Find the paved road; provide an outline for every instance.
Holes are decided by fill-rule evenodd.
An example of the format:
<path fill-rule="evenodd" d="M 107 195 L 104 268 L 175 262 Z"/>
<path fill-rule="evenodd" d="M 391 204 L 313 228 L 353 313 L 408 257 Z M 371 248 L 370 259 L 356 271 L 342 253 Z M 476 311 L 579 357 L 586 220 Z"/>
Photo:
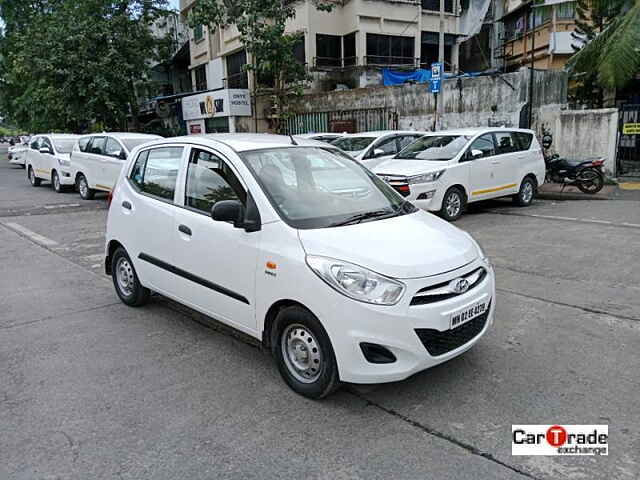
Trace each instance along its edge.
<path fill-rule="evenodd" d="M 366 387 L 349 385 L 325 401 L 314 402 L 295 395 L 284 385 L 268 355 L 212 321 L 157 296 L 145 309 L 129 309 L 119 302 L 108 279 L 101 274 L 101 256 L 106 212 L 104 199 L 84 203 L 76 193 L 55 194 L 48 185 L 32 189 L 21 170 L 0 162 L 0 479 L 191 479 L 300 477 L 326 479 L 378 478 L 383 479 L 637 479 L 640 475 L 640 291 L 638 271 L 640 252 L 640 203 L 631 201 L 587 202 L 537 202 L 531 209 L 516 209 L 503 201 L 476 207 L 458 223 L 480 241 L 497 266 L 498 300 L 495 327 L 476 347 L 459 358 L 399 383 Z M 511 424 L 609 424 L 612 451 L 608 457 L 511 457 L 510 445 Z"/>

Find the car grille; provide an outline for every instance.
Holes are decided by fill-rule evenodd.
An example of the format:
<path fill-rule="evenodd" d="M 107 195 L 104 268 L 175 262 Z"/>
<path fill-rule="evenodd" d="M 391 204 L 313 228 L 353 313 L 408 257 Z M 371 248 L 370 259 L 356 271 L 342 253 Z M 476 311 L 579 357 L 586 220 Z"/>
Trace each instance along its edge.
<path fill-rule="evenodd" d="M 477 336 L 485 327 L 491 307 L 491 302 L 485 313 L 462 325 L 453 329 L 445 331 L 440 331 L 433 329 L 415 329 L 415 332 L 426 349 L 431 356 L 439 356 L 447 353 L 467 343 Z"/>
<path fill-rule="evenodd" d="M 466 293 L 472 290 L 477 286 L 485 279 L 487 272 L 485 268 L 481 267 L 467 274 L 461 276 L 449 281 L 426 287 L 418 291 L 412 299 L 410 303 L 411 306 L 429 304 L 455 297 Z M 455 292 L 451 284 L 460 279 L 465 279 L 468 284 L 468 288 L 463 292 Z"/>
<path fill-rule="evenodd" d="M 405 176 L 394 175 L 382 174 L 378 174 L 378 176 L 391 186 L 395 190 L 403 196 L 405 197 L 409 196 L 411 192 L 409 184 Z"/>

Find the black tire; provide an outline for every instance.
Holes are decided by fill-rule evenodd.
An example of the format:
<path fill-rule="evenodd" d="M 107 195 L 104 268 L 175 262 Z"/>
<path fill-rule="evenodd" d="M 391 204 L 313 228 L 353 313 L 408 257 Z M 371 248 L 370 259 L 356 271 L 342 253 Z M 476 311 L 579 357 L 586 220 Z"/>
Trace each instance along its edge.
<path fill-rule="evenodd" d="M 536 181 L 529 176 L 526 176 L 523 180 L 520 186 L 518 193 L 512 196 L 513 203 L 517 206 L 522 207 L 530 206 L 535 196 L 537 187 Z"/>
<path fill-rule="evenodd" d="M 586 194 L 595 194 L 601 191 L 604 185 L 604 177 L 600 170 L 593 168 L 588 168 L 579 172 L 576 179 L 576 184 L 580 191 Z"/>
<path fill-rule="evenodd" d="M 76 181 L 76 187 L 82 199 L 87 200 L 92 200 L 96 193 L 94 189 L 89 188 L 87 178 L 82 174 L 78 174 Z"/>
<path fill-rule="evenodd" d="M 150 296 L 150 290 L 142 286 L 130 258 L 124 248 L 118 247 L 111 257 L 111 270 L 112 278 L 116 292 L 122 302 L 129 306 L 136 307 L 144 305 L 148 300 Z"/>
<path fill-rule="evenodd" d="M 29 166 L 27 174 L 28 174 L 28 178 L 30 182 L 33 187 L 39 187 L 41 184 L 41 179 L 40 179 L 35 176 L 35 172 L 33 170 L 32 166 Z"/>
<path fill-rule="evenodd" d="M 458 220 L 464 212 L 466 205 L 466 195 L 459 187 L 451 187 L 446 192 L 443 198 L 440 212 L 440 216 L 446 220 L 452 222 Z"/>
<path fill-rule="evenodd" d="M 271 342 L 273 354 L 281 375 L 290 388 L 301 395 L 313 399 L 322 399 L 337 389 L 340 385 L 337 364 L 330 340 L 326 332 L 314 315 L 307 310 L 299 306 L 291 306 L 283 309 L 278 313 L 273 326 Z M 307 355 L 306 359 L 299 360 L 293 352 L 300 352 L 302 356 Z M 297 369 L 295 365 L 308 367 L 305 371 Z M 318 371 L 313 370 L 315 364 L 319 365 Z M 288 343 L 287 338 L 293 340 Z"/>
<path fill-rule="evenodd" d="M 61 185 L 59 175 L 55 169 L 52 174 L 51 181 L 51 183 L 55 192 L 59 193 L 63 193 L 66 189 Z"/>

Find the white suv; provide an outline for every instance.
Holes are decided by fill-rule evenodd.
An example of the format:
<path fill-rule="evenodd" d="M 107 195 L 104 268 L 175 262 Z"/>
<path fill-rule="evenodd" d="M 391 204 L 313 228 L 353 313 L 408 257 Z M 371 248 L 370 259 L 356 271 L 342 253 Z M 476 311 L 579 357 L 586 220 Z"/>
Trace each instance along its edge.
<path fill-rule="evenodd" d="M 406 131 L 371 131 L 362 133 L 346 134 L 330 143 L 347 153 L 356 159 L 363 162 L 367 167 L 371 168 L 384 159 L 392 156 L 427 133 L 428 132 Z"/>
<path fill-rule="evenodd" d="M 336 388 L 340 382 L 369 383 L 396 381 L 450 359 L 470 349 L 490 327 L 496 305 L 493 268 L 476 242 L 466 233 L 448 223 L 413 206 L 361 164 L 335 148 L 322 143 L 272 135 L 224 134 L 161 140 L 136 148 L 129 158 L 114 189 L 108 217 L 106 240 L 106 272 L 111 275 L 117 294 L 124 303 L 135 307 L 147 301 L 152 290 L 160 293 L 261 340 L 274 355 L 283 378 L 293 390 L 312 398 L 321 398 Z"/>
<path fill-rule="evenodd" d="M 50 134 L 48 135 L 37 135 L 32 138 L 30 144 L 30 148 L 26 153 L 25 162 L 28 178 L 32 186 L 36 187 L 40 185 L 42 180 L 51 182 L 52 186 L 56 192 L 60 193 L 69 187 L 74 185 L 74 180 L 71 174 L 69 156 L 78 138 L 78 135 L 62 134 Z"/>
<path fill-rule="evenodd" d="M 131 150 L 138 146 L 153 140 L 163 138 L 157 135 L 152 135 L 129 133 L 103 133 L 84 136 L 79 139 L 71 154 L 71 172 L 77 189 L 83 199 L 89 200 L 94 197 L 96 190 L 110 192 L 119 176 L 121 169 Z"/>
<path fill-rule="evenodd" d="M 454 221 L 460 217 L 467 203 L 510 195 L 518 206 L 530 206 L 539 186 L 545 182 L 545 162 L 540 146 L 533 131 L 520 129 L 488 128 L 436 132 L 426 135 L 391 158 L 375 166 L 372 170 L 391 185 L 402 195 L 417 206 L 426 210 L 438 212 L 447 220 Z"/>

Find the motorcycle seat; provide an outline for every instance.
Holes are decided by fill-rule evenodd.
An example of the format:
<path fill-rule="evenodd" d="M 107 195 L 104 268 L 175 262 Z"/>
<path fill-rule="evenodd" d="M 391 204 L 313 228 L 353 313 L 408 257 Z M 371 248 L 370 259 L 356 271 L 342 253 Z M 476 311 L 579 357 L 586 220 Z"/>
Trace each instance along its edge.
<path fill-rule="evenodd" d="M 582 166 L 586 166 L 590 165 L 595 161 L 600 159 L 593 157 L 595 158 L 585 159 L 563 158 L 558 158 L 554 159 L 549 163 L 553 163 L 555 167 L 564 168 L 574 168 Z"/>

